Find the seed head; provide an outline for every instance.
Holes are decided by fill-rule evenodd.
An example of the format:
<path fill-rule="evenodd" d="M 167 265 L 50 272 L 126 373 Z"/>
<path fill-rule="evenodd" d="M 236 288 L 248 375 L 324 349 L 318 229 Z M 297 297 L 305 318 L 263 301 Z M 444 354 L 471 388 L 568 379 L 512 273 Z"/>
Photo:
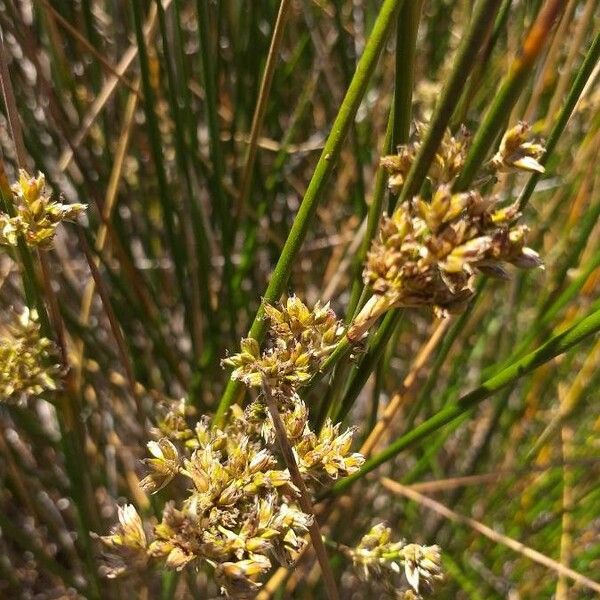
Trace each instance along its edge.
<path fill-rule="evenodd" d="M 527 227 L 516 222 L 520 216 L 516 204 L 500 208 L 495 198 L 482 197 L 478 192 L 452 193 L 449 186 L 443 185 L 435 191 L 430 202 L 420 197 L 399 206 L 391 217 L 383 216 L 379 236 L 375 239 L 368 254 L 363 275 L 365 282 L 375 294 L 364 307 L 348 331 L 350 341 L 357 341 L 378 317 L 392 307 L 431 306 L 442 312 L 460 312 L 474 293 L 474 275 L 478 272 L 501 278 L 508 277 L 504 265 L 509 263 L 522 268 L 540 267 L 541 262 L 537 254 L 525 246 Z"/>
<path fill-rule="evenodd" d="M 51 245 L 57 227 L 62 221 L 73 220 L 86 209 L 86 205 L 78 203 L 66 204 L 52 201 L 50 197 L 45 191 L 45 177 L 39 172 L 36 178 L 31 176 L 25 171 L 20 169 L 18 182 L 12 186 L 14 210 L 16 214 L 12 216 L 5 213 L 0 213 L 0 244 L 12 246 L 16 246 L 19 237 L 23 236 L 28 246 L 45 248 Z"/>
<path fill-rule="evenodd" d="M 522 170 L 531 172 L 544 173 L 545 169 L 539 162 L 545 151 L 545 147 L 541 144 L 527 141 L 530 125 L 522 120 L 517 125 L 506 132 L 503 137 L 498 151 L 491 160 L 492 166 L 499 170 L 504 171 Z"/>
<path fill-rule="evenodd" d="M 53 357 L 55 353 L 54 343 L 40 334 L 40 326 L 37 320 L 37 313 L 26 308 L 20 315 L 14 315 L 13 322 L 8 328 L 5 336 L 0 337 L 0 401 L 9 402 L 17 402 L 28 396 L 35 396 L 54 390 L 59 386 L 57 380 L 60 373 L 60 368 L 57 364 L 53 364 Z"/>

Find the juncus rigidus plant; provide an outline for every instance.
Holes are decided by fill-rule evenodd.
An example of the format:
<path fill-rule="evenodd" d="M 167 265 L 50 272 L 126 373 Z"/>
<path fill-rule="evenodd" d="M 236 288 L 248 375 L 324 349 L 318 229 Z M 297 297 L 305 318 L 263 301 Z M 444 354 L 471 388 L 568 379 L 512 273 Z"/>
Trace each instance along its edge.
<path fill-rule="evenodd" d="M 210 597 L 436 597 L 528 595 L 565 598 L 573 580 L 584 593 L 595 592 L 594 420 L 590 409 L 598 320 L 597 289 L 598 95 L 594 81 L 600 48 L 594 1 L 524 3 L 324 2 L 211 3 L 179 0 L 121 5 L 43 1 L 7 5 L 0 11 L 2 116 L 0 179 L 0 274 L 1 328 L 0 473 L 0 594 L 9 597 L 163 598 Z"/>

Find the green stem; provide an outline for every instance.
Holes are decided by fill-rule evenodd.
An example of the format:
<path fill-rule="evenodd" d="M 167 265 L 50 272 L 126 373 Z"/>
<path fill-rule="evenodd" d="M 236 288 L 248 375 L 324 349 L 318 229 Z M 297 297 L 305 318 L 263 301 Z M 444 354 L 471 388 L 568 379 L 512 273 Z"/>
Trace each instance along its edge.
<path fill-rule="evenodd" d="M 554 320 L 561 311 L 564 308 L 575 298 L 590 276 L 600 265 L 600 247 L 594 253 L 586 264 L 581 268 L 581 272 L 575 278 L 552 304 L 549 308 L 538 314 L 536 318 L 523 338 L 516 347 L 512 355 L 506 362 L 513 361 L 521 355 L 529 346 Z"/>
<path fill-rule="evenodd" d="M 231 259 L 233 243 L 233 225 L 231 217 L 231 206 L 223 185 L 224 177 L 224 163 L 220 137 L 220 130 L 218 116 L 217 78 L 212 58 L 215 54 L 215 48 L 210 44 L 209 4 L 208 0 L 197 0 L 197 10 L 199 45 L 202 68 L 202 78 L 206 95 L 205 102 L 209 139 L 209 149 L 213 170 L 211 187 L 214 192 L 214 200 L 213 205 L 221 230 L 221 248 L 224 262 L 222 294 L 229 318 L 230 334 L 235 335 L 235 308 L 233 298 L 232 286 L 234 271 Z"/>
<path fill-rule="evenodd" d="M 411 167 L 401 193 L 399 202 L 404 202 L 419 191 L 428 171 L 468 77 L 475 64 L 476 58 L 489 27 L 495 16 L 501 0 L 480 0 L 469 31 L 459 50 L 452 72 L 444 88 L 432 119 L 416 158 Z"/>
<path fill-rule="evenodd" d="M 365 234 L 359 250 L 353 264 L 354 274 L 352 290 L 346 313 L 346 323 L 350 323 L 367 299 L 366 291 L 362 279 L 362 268 L 372 241 L 378 231 L 379 223 L 381 218 L 388 176 L 385 170 L 379 165 L 376 175 L 372 200 L 369 206 Z M 394 111 L 390 111 L 383 147 L 383 154 L 391 153 L 394 122 Z"/>
<path fill-rule="evenodd" d="M 506 26 L 510 11 L 512 0 L 504 0 L 500 8 L 491 33 L 487 41 L 477 64 L 462 95 L 459 103 L 450 122 L 450 129 L 453 130 L 465 121 L 468 112 L 471 104 L 482 84 L 482 77 L 485 72 L 491 55 L 494 48 Z"/>
<path fill-rule="evenodd" d="M 370 340 L 369 346 L 365 355 L 361 361 L 357 369 L 354 370 L 348 389 L 339 408 L 336 407 L 334 422 L 340 421 L 345 418 L 378 362 L 383 354 L 388 341 L 400 322 L 403 312 L 401 309 L 395 309 L 386 314 L 380 326 Z"/>
<path fill-rule="evenodd" d="M 143 30 L 143 21 L 140 0 L 135 0 L 131 3 L 138 49 L 140 70 L 144 97 L 144 108 L 147 121 L 151 148 L 155 169 L 160 202 L 165 225 L 165 231 L 167 240 L 172 256 L 178 281 L 186 310 L 186 320 L 189 326 L 192 321 L 185 283 L 187 279 L 185 272 L 185 252 L 176 229 L 175 219 L 176 209 L 171 200 L 172 196 L 169 191 L 163 156 L 161 136 L 155 111 L 155 100 L 154 91 L 151 84 L 147 51 Z"/>
<path fill-rule="evenodd" d="M 208 289 L 209 291 L 210 250 L 199 203 L 192 201 L 193 195 L 193 189 L 188 166 L 185 138 L 185 130 L 177 91 L 178 87 L 172 63 L 170 50 L 165 11 L 161 1 L 157 0 L 156 5 L 165 67 L 168 83 L 169 106 L 174 123 L 175 151 L 176 161 L 185 182 L 185 190 L 183 196 L 183 204 L 192 222 L 191 227 L 186 230 L 186 223 L 181 223 L 184 233 L 191 232 L 193 239 L 188 240 L 190 257 L 195 256 L 196 265 L 194 269 L 190 263 L 190 292 L 193 310 L 188 312 L 192 320 L 190 334 L 196 359 L 199 355 L 201 343 L 201 333 L 200 315 L 196 314 L 200 308 L 209 324 L 214 322 Z M 180 28 L 175 26 L 176 32 Z"/>
<path fill-rule="evenodd" d="M 383 451 L 366 462 L 358 472 L 340 481 L 327 494 L 339 495 L 350 487 L 353 483 L 396 455 L 403 450 L 461 416 L 498 391 L 504 388 L 582 341 L 600 330 L 600 307 L 593 312 L 579 320 L 571 327 L 562 333 L 552 337 L 545 344 L 501 371 L 461 398 L 457 402 L 446 407 L 409 432 L 398 438 Z"/>
<path fill-rule="evenodd" d="M 417 34 L 423 0 L 415 0 L 403 4 L 398 16 L 395 67 L 396 71 L 394 93 L 394 119 L 392 148 L 399 144 L 407 143 L 409 137 L 412 114 L 412 98 L 414 82 L 414 66 Z"/>
<path fill-rule="evenodd" d="M 543 166 L 546 164 L 550 156 L 554 150 L 567 124 L 583 90 L 600 57 L 600 33 L 598 33 L 594 39 L 579 70 L 546 144 L 546 151 L 540 162 Z M 532 195 L 541 176 L 541 173 L 535 173 L 531 177 L 523 189 L 518 199 L 520 209 L 524 208 Z M 550 119 L 554 115 L 548 115 Z"/>
<path fill-rule="evenodd" d="M 412 110 L 412 98 L 414 83 L 414 58 L 417 32 L 422 4 L 422 0 L 403 4 L 398 16 L 396 43 L 395 79 L 393 108 L 390 112 L 383 145 L 383 154 L 391 153 L 398 144 L 406 143 L 409 139 Z M 363 305 L 367 298 L 361 276 L 364 262 L 372 241 L 377 232 L 382 212 L 388 176 L 386 170 L 378 166 L 372 200 L 369 207 L 366 231 L 359 251 L 354 262 L 355 276 L 347 311 L 347 322 L 351 321 Z M 393 211 L 396 199 L 390 197 L 389 212 Z"/>
<path fill-rule="evenodd" d="M 250 195 L 258 144 L 258 137 L 261 132 L 272 82 L 281 42 L 283 37 L 284 27 L 291 4 L 290 0 L 281 0 L 276 22 L 274 26 L 271 42 L 262 78 L 258 97 L 252 121 L 251 129 L 242 178 L 241 188 L 235 212 L 237 217 L 241 217 Z"/>
<path fill-rule="evenodd" d="M 397 25 L 395 86 L 393 107 L 390 113 L 383 146 L 384 154 L 391 152 L 396 145 L 408 142 L 410 129 L 412 108 L 412 96 L 414 80 L 414 57 L 416 40 L 422 1 L 404 3 L 398 14 Z M 380 165 L 377 170 L 373 195 L 367 218 L 367 228 L 360 249 L 353 262 L 353 285 L 346 317 L 347 322 L 351 322 L 368 297 L 361 277 L 362 269 L 369 248 L 378 228 L 382 212 L 387 180 L 387 173 Z M 324 416 L 326 412 L 331 416 L 345 414 L 351 405 L 347 399 L 342 400 L 351 368 L 347 361 L 342 359 L 338 367 L 323 404 L 320 417 Z M 345 395 L 353 401 L 375 367 L 388 339 L 380 336 L 372 342 L 377 346 L 376 357 L 373 353 L 369 358 L 375 358 L 375 362 L 363 360 L 358 373 L 355 369 L 352 381 L 355 385 Z M 390 212 L 394 209 L 396 197 L 390 196 Z M 322 417 L 317 424 L 322 425 Z"/>
<path fill-rule="evenodd" d="M 335 120 L 278 261 L 257 314 L 250 329 L 249 336 L 260 341 L 266 330 L 266 324 L 263 318 L 264 310 L 264 303 L 273 303 L 277 301 L 284 290 L 291 273 L 293 263 L 306 235 L 315 210 L 339 156 L 343 143 L 365 93 L 379 56 L 385 44 L 390 26 L 397 11 L 404 0 L 385 0 L 380 10 L 363 53 Z M 214 422 L 217 427 L 224 423 L 228 409 L 243 393 L 243 385 L 236 381 L 230 381 L 227 386 L 219 404 Z"/>
<path fill-rule="evenodd" d="M 461 191 L 467 189 L 485 160 L 492 145 L 505 124 L 507 117 L 517 101 L 539 54 L 545 46 L 545 42 L 559 13 L 564 7 L 564 0 L 550 0 L 540 12 L 536 20 L 530 29 L 524 42 L 519 56 L 515 58 L 491 105 L 475 135 L 463 168 L 459 177 L 453 186 L 456 191 Z"/>

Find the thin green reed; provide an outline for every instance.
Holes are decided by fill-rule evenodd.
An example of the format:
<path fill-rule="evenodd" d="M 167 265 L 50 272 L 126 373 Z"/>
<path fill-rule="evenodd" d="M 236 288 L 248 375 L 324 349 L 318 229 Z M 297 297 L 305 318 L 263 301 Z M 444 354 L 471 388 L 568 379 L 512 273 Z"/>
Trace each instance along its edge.
<path fill-rule="evenodd" d="M 488 30 L 494 19 L 501 0 L 480 0 L 472 19 L 472 23 L 466 36 L 458 51 L 451 73 L 446 81 L 434 113 L 416 157 L 410 169 L 402 189 L 399 201 L 403 202 L 409 199 L 419 191 L 428 171 L 454 111 L 468 77 L 476 63 L 476 58 Z M 470 182 L 475 173 L 472 173 L 464 180 Z"/>
<path fill-rule="evenodd" d="M 314 212 L 332 172 L 346 136 L 363 97 L 379 56 L 387 39 L 388 33 L 394 17 L 403 0 L 384 0 L 357 68 L 335 120 L 297 214 L 279 259 L 273 271 L 270 282 L 265 293 L 263 302 L 273 303 L 279 299 L 291 274 L 292 265 L 306 235 Z M 230 405 L 239 398 L 243 392 L 242 383 L 230 380 L 219 404 L 215 418 L 215 425 L 222 425 Z M 266 324 L 263 318 L 263 309 L 262 304 L 250 329 L 249 336 L 261 341 L 266 329 Z"/>
<path fill-rule="evenodd" d="M 214 61 L 215 47 L 211 43 L 209 2 L 205 0 L 197 0 L 196 7 L 202 76 L 206 98 L 205 104 L 207 122 L 209 134 L 209 151 L 212 167 L 211 187 L 215 196 L 212 202 L 214 212 L 221 229 L 221 248 L 224 262 L 221 297 L 228 316 L 230 332 L 230 338 L 235 338 L 235 309 L 231 284 L 234 276 L 234 271 L 232 261 L 233 237 L 234 230 L 231 215 L 232 204 L 224 188 L 225 165 L 220 135 L 220 130 L 218 112 L 218 98 L 217 81 Z"/>
<path fill-rule="evenodd" d="M 545 165 L 560 139 L 585 86 L 598 62 L 600 55 L 600 32 L 595 37 L 578 71 L 570 90 L 560 111 L 556 122 L 545 145 L 546 149 L 546 153 L 541 160 L 541 164 Z M 524 209 L 534 191 L 537 184 L 541 178 L 541 174 L 535 173 L 530 178 L 518 198 L 519 208 Z M 553 119 L 554 115 L 548 115 L 548 117 Z"/>
<path fill-rule="evenodd" d="M 366 462 L 358 472 L 342 480 L 333 486 L 330 493 L 337 495 L 347 490 L 353 483 L 416 442 L 421 440 L 472 409 L 484 400 L 547 362 L 564 353 L 590 336 L 600 331 L 600 308 L 580 319 L 565 331 L 552 337 L 540 347 L 519 360 L 513 363 L 452 404 L 443 409 L 410 431 L 395 440 L 384 450 Z"/>
<path fill-rule="evenodd" d="M 479 2 L 477 9 L 466 37 L 458 52 L 453 68 L 417 156 L 409 172 L 398 201 L 404 202 L 420 189 L 461 93 L 461 88 L 474 64 L 476 54 L 488 29 L 492 24 L 500 0 L 493 2 Z M 380 326 L 384 331 L 375 333 L 376 341 L 371 343 L 370 351 L 355 372 L 355 378 L 346 398 L 342 400 L 343 414 L 347 414 L 360 391 L 359 385 L 364 385 L 393 332 L 399 320 L 398 316 L 387 315 Z M 404 98 L 394 106 L 400 113 L 400 126 L 392 125 L 392 140 L 397 136 L 408 136 L 408 121 L 407 116 L 411 99 L 408 94 L 409 90 L 408 83 L 396 81 Z M 415 39 L 403 41 L 402 46 L 412 46 L 416 39 L 419 11 L 410 11 L 410 15 L 405 16 L 413 21 L 403 26 Z M 381 180 L 377 179 L 376 191 L 382 190 L 385 180 L 383 169 L 380 169 Z M 398 70 L 396 75 L 400 80 L 409 77 Z M 346 339 L 342 341 L 346 354 L 350 346 Z M 411 51 L 403 47 L 400 58 Z M 368 250 L 366 238 L 361 250 Z M 408 137 L 402 139 L 398 137 L 397 142 L 406 142 Z M 350 297 L 353 302 L 356 298 L 356 292 Z M 391 208 L 395 206 L 394 198 L 390 203 Z M 394 309 L 393 314 L 398 313 L 400 309 Z M 364 290 L 361 296 L 366 299 Z M 361 305 L 358 299 L 357 308 Z"/>
<path fill-rule="evenodd" d="M 179 103 L 178 85 L 176 80 L 172 62 L 164 8 L 161 1 L 157 0 L 156 4 L 165 68 L 167 76 L 167 88 L 170 110 L 175 126 L 174 130 L 175 152 L 176 161 L 180 172 L 184 179 L 183 204 L 187 212 L 191 217 L 191 225 L 186 233 L 187 224 L 183 221 L 181 225 L 188 237 L 190 231 L 193 235 L 193 239 L 188 240 L 189 248 L 188 256 L 190 263 L 188 270 L 191 280 L 190 298 L 192 302 L 191 318 L 192 328 L 190 332 L 193 345 L 195 358 L 198 358 L 201 351 L 202 325 L 199 313 L 201 308 L 205 319 L 209 323 L 214 322 L 209 295 L 210 250 L 204 225 L 203 217 L 199 203 L 194 198 L 194 192 L 190 175 L 185 138 L 185 131 L 181 109 Z M 180 25 L 176 20 L 174 30 L 179 31 Z"/>
<path fill-rule="evenodd" d="M 522 92 L 538 56 L 545 46 L 546 41 L 558 16 L 564 8 L 565 0 L 551 0 L 545 4 L 528 32 L 523 44 L 519 55 L 513 60 L 509 72 L 504 79 L 495 97 L 475 135 L 463 168 L 459 177 L 453 186 L 456 191 L 466 190 L 473 180 L 481 166 L 487 158 L 489 150 L 504 126 L 507 118 Z"/>
<path fill-rule="evenodd" d="M 155 94 L 150 81 L 150 73 L 147 50 L 143 30 L 143 18 L 140 0 L 135 0 L 131 3 L 137 43 L 143 94 L 143 104 L 148 127 L 151 149 L 155 168 L 158 187 L 158 194 L 164 222 L 167 241 L 174 264 L 178 284 L 186 311 L 186 320 L 190 329 L 193 322 L 190 312 L 191 308 L 188 291 L 186 285 L 186 253 L 177 226 L 176 220 L 178 211 L 172 199 L 167 180 L 160 131 L 155 111 Z"/>

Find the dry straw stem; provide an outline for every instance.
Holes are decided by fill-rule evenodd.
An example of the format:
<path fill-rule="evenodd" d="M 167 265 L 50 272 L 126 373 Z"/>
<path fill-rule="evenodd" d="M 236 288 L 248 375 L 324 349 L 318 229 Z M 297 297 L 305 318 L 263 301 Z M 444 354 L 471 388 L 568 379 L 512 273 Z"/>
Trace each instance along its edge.
<path fill-rule="evenodd" d="M 98 230 L 94 247 L 96 254 L 101 254 L 104 250 L 108 233 L 108 227 L 118 196 L 118 190 L 124 166 L 134 121 L 134 117 L 138 102 L 138 95 L 130 94 L 127 103 L 124 116 L 124 122 L 115 154 L 113 165 L 107 187 L 101 212 L 102 222 Z M 88 323 L 95 287 L 95 280 L 91 276 L 83 292 L 79 314 L 80 321 L 84 325 Z M 79 388 L 81 384 L 81 371 L 84 353 L 84 343 L 81 339 L 76 345 L 75 379 Z M 98 257 L 93 259 L 96 266 L 100 265 L 100 261 Z M 134 87 L 139 88 L 139 78 Z"/>
<path fill-rule="evenodd" d="M 135 378 L 132 365 L 127 352 L 127 347 L 123 335 L 110 300 L 110 296 L 103 281 L 94 257 L 92 255 L 84 234 L 81 228 L 77 227 L 79 242 L 86 257 L 91 274 L 97 288 L 117 346 L 119 357 L 126 375 L 131 395 L 134 399 L 136 404 L 138 419 L 143 428 L 144 422 L 143 410 L 140 397 L 137 392 Z"/>
<path fill-rule="evenodd" d="M 595 592 L 600 592 L 600 583 L 594 581 L 578 572 L 571 569 L 514 539 L 502 534 L 471 518 L 457 513 L 438 502 L 421 494 L 415 490 L 387 478 L 381 478 L 380 482 L 387 489 L 396 494 L 407 498 L 438 513 L 453 522 L 467 526 L 496 543 L 501 544 L 550 569 Z"/>
<path fill-rule="evenodd" d="M 536 114 L 540 107 L 540 100 L 542 95 L 546 90 L 550 79 L 556 76 L 559 65 L 561 47 L 565 44 L 565 38 L 571 25 L 573 12 L 581 0 L 569 0 L 568 4 L 553 37 L 551 44 L 544 61 L 542 69 L 534 84 L 532 93 L 527 106 L 524 112 L 524 120 L 529 123 L 536 118 Z"/>
<path fill-rule="evenodd" d="M 140 95 L 139 89 L 119 72 L 118 68 L 111 64 L 83 35 L 64 18 L 60 14 L 47 0 L 35 0 L 39 3 L 49 12 L 50 18 L 54 19 L 89 52 L 94 56 L 105 69 L 138 96 Z"/>
<path fill-rule="evenodd" d="M 80 129 L 71 139 L 68 148 L 64 150 L 58 161 L 58 170 L 66 171 L 74 157 L 74 153 L 86 137 L 98 117 L 116 90 L 121 78 L 128 70 L 135 60 L 138 54 L 138 44 L 131 44 L 117 65 L 116 70 L 120 77 L 113 75 L 106 80 L 83 119 Z M 147 42 L 152 36 L 157 26 L 157 9 L 153 2 L 149 9 L 144 28 L 144 35 Z M 170 5 L 173 0 L 164 0 L 163 5 L 165 11 Z"/>
<path fill-rule="evenodd" d="M 258 98 L 252 122 L 250 135 L 244 168 L 240 193 L 236 198 L 235 214 L 239 217 L 244 209 L 250 194 L 256 156 L 258 139 L 261 131 L 276 64 L 277 57 L 283 36 L 285 22 L 291 6 L 291 0 L 281 0 L 280 6 L 273 32 L 271 42 L 263 75 L 260 86 Z"/>
<path fill-rule="evenodd" d="M 563 469 L 562 515 L 561 524 L 560 555 L 560 563 L 567 567 L 571 561 L 573 553 L 573 534 L 574 524 L 573 511 L 575 503 L 574 500 L 573 485 L 575 484 L 575 476 L 573 471 L 565 462 Z M 563 462 L 573 454 L 573 429 L 565 426 L 561 428 L 561 450 Z M 568 587 L 567 577 L 564 573 L 560 573 L 558 578 L 555 596 L 555 600 L 568 600 Z"/>
<path fill-rule="evenodd" d="M 384 433 L 389 427 L 401 406 L 406 403 L 407 398 L 411 393 L 419 375 L 425 367 L 430 356 L 444 336 L 452 320 L 447 318 L 440 321 L 435 328 L 427 342 L 422 346 L 401 386 L 401 390 L 395 393 L 392 397 L 375 426 L 371 431 L 360 449 L 360 453 L 366 456 L 371 454 Z"/>
<path fill-rule="evenodd" d="M 422 493 L 433 493 L 447 491 L 466 486 L 478 486 L 484 484 L 492 484 L 501 479 L 505 479 L 508 477 L 526 477 L 555 468 L 569 468 L 577 466 L 587 466 L 591 468 L 600 465 L 600 458 L 585 459 L 564 461 L 550 463 L 546 463 L 525 468 L 521 467 L 511 469 L 507 468 L 503 468 L 492 472 L 454 477 L 446 479 L 430 480 L 412 484 L 408 487 L 413 490 Z"/>
<path fill-rule="evenodd" d="M 293 483 L 299 489 L 299 503 L 303 512 L 312 517 L 312 522 L 308 527 L 312 543 L 319 562 L 328 596 L 332 600 L 340 599 L 337 588 L 323 541 L 310 496 L 299 469 L 282 420 L 277 404 L 265 377 L 262 388 L 266 404 L 272 419 L 277 439 Z"/>

